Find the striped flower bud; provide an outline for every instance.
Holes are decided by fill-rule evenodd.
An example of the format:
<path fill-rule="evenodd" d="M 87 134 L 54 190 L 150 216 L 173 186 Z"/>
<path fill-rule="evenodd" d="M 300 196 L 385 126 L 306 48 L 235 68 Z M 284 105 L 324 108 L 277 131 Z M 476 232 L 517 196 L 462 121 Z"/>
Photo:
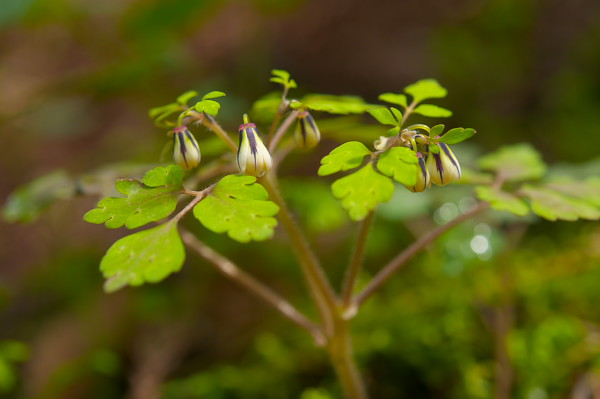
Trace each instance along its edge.
<path fill-rule="evenodd" d="M 416 184 L 413 186 L 404 186 L 408 189 L 413 192 L 421 192 L 430 187 L 431 185 L 431 180 L 429 172 L 427 168 L 426 162 L 421 153 L 417 152 L 418 163 L 417 180 Z"/>
<path fill-rule="evenodd" d="M 239 126 L 239 146 L 237 156 L 237 162 L 240 173 L 260 177 L 264 175 L 271 170 L 272 164 L 272 159 L 270 154 L 258 134 L 255 123 L 246 123 Z"/>
<path fill-rule="evenodd" d="M 313 148 L 319 143 L 320 139 L 320 132 L 311 114 L 307 111 L 303 111 L 298 114 L 298 123 L 294 135 L 296 144 L 301 148 Z"/>
<path fill-rule="evenodd" d="M 185 170 L 189 170 L 198 166 L 201 160 L 201 154 L 196 140 L 186 126 L 179 126 L 173 130 L 174 136 L 174 145 L 173 156 L 174 162 L 180 166 Z"/>
<path fill-rule="evenodd" d="M 434 184 L 442 186 L 454 181 L 460 180 L 461 176 L 461 169 L 458 161 L 448 146 L 442 142 L 438 144 L 440 150 L 439 154 L 430 153 L 426 161 L 427 168 L 431 177 L 431 180 Z"/>

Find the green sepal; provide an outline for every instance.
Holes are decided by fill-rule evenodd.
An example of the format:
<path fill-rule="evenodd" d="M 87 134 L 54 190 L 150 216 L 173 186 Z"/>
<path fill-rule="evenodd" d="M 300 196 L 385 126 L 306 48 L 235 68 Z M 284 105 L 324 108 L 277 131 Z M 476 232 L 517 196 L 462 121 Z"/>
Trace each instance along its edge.
<path fill-rule="evenodd" d="M 418 159 L 414 151 L 405 147 L 393 147 L 380 155 L 376 165 L 378 170 L 385 175 L 406 186 L 414 186 L 417 181 L 418 166 L 417 168 Z"/>
<path fill-rule="evenodd" d="M 365 156 L 370 155 L 371 151 L 366 146 L 360 142 L 352 141 L 343 144 L 331 151 L 329 155 L 325 156 L 321 161 L 321 165 L 318 171 L 318 175 L 325 176 L 335 173 L 359 167 L 363 162 Z"/>
<path fill-rule="evenodd" d="M 359 221 L 365 218 L 369 212 L 374 210 L 378 204 L 389 201 L 391 199 L 394 189 L 394 185 L 391 179 L 375 171 L 370 163 L 357 171 L 349 175 L 335 181 L 332 185 L 332 190 L 334 197 L 342 201 L 342 207 L 348 211 L 351 219 L 355 221 Z"/>
<path fill-rule="evenodd" d="M 427 117 L 438 118 L 452 117 L 452 111 L 448 110 L 448 109 L 431 104 L 423 104 L 416 107 L 413 112 Z"/>
<path fill-rule="evenodd" d="M 573 221 L 580 219 L 596 220 L 600 218 L 600 210 L 596 207 L 586 201 L 570 197 L 548 188 L 525 185 L 521 190 L 523 194 L 531 200 L 531 206 L 534 213 L 550 221 L 562 220 Z"/>
<path fill-rule="evenodd" d="M 440 83 L 433 79 L 425 79 L 416 82 L 408 86 L 404 90 L 405 92 L 413 97 L 413 101 L 417 103 L 429 98 L 444 98 L 447 94 L 447 90 L 439 84 Z"/>
<path fill-rule="evenodd" d="M 204 113 L 208 114 L 212 116 L 217 116 L 218 113 L 221 106 L 218 102 L 209 99 L 207 100 L 203 100 L 195 104 L 194 108 L 197 112 Z"/>
<path fill-rule="evenodd" d="M 188 104 L 189 100 L 197 96 L 198 96 L 198 92 L 193 90 L 192 91 L 188 91 L 184 93 L 177 97 L 176 102 L 181 105 L 187 107 L 187 102 Z"/>
<path fill-rule="evenodd" d="M 438 138 L 432 138 L 437 142 L 448 144 L 456 144 L 468 139 L 477 133 L 473 128 L 454 128 L 445 133 L 444 135 Z M 433 134 L 430 136 L 435 137 Z"/>
<path fill-rule="evenodd" d="M 488 170 L 493 171 L 500 175 L 505 179 L 512 182 L 523 181 L 541 178 L 546 172 L 546 166 L 542 160 L 541 156 L 530 144 L 524 143 L 503 147 L 494 153 L 485 156 L 479 159 L 479 167 L 483 170 Z"/>
<path fill-rule="evenodd" d="M 399 122 L 388 108 L 373 108 L 366 111 L 372 116 L 380 123 L 385 125 L 389 125 L 396 126 Z"/>
<path fill-rule="evenodd" d="M 118 228 L 124 225 L 130 229 L 138 228 L 148 223 L 160 220 L 168 216 L 175 210 L 182 186 L 183 171 L 178 165 L 172 165 L 165 167 L 158 167 L 147 172 L 142 181 L 131 179 L 121 179 L 116 182 L 116 189 L 127 197 L 121 198 L 110 197 L 102 199 L 98 204 L 96 208 L 89 211 L 84 215 L 84 220 L 91 223 L 100 224 L 105 223 L 106 228 Z"/>
<path fill-rule="evenodd" d="M 379 95 L 378 99 L 382 101 L 387 102 L 393 104 L 399 105 L 405 108 L 407 107 L 407 99 L 406 95 L 402 94 L 388 93 L 384 93 L 380 95 Z"/>
<path fill-rule="evenodd" d="M 483 201 L 489 202 L 491 207 L 497 210 L 510 212 L 518 216 L 524 216 L 529 213 L 529 207 L 526 202 L 510 193 L 494 189 L 488 186 L 478 186 L 476 189 L 477 197 Z"/>
<path fill-rule="evenodd" d="M 243 243 L 253 240 L 258 241 L 269 239 L 273 234 L 277 221 L 274 217 L 279 212 L 279 207 L 273 202 L 268 200 L 268 193 L 260 184 L 256 183 L 256 178 L 252 176 L 228 175 L 223 178 L 216 184 L 207 197 L 194 207 L 194 216 L 208 229 L 216 233 L 227 233 L 230 238 Z"/>
<path fill-rule="evenodd" d="M 105 292 L 113 292 L 128 285 L 137 286 L 146 283 L 154 283 L 162 280 L 172 273 L 180 270 L 185 260 L 185 249 L 178 232 L 176 223 L 168 222 L 157 227 L 132 234 L 120 239 L 113 244 L 102 259 L 100 266 L 102 272 L 107 280 L 104 285 Z"/>

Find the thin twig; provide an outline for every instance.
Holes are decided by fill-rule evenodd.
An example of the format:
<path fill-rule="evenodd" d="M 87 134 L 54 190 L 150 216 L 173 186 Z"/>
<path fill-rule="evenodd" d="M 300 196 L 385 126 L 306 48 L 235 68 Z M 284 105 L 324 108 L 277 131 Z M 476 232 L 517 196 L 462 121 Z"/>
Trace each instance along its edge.
<path fill-rule="evenodd" d="M 312 322 L 285 299 L 254 277 L 242 270 L 230 260 L 215 251 L 199 240 L 191 233 L 182 229 L 180 233 L 183 240 L 187 245 L 212 264 L 222 274 L 262 299 L 277 310 L 283 315 L 297 325 L 309 332 L 313 337 L 317 345 L 322 346 L 325 344 L 325 338 L 319 326 Z"/>
<path fill-rule="evenodd" d="M 356 297 L 354 301 L 354 307 L 357 308 L 367 299 L 395 273 L 403 267 L 410 259 L 444 233 L 463 222 L 477 215 L 489 207 L 489 203 L 480 202 L 470 210 L 447 223 L 432 230 L 417 240 L 389 262 L 383 269 L 379 271 L 371 281 Z"/>
<path fill-rule="evenodd" d="M 360 271 L 363 261 L 368 235 L 374 219 L 375 212 L 371 211 L 362 222 L 360 228 L 355 248 L 348 268 L 343 290 L 342 293 L 342 301 L 344 308 L 351 304 L 352 295 L 356 280 Z"/>
<path fill-rule="evenodd" d="M 276 148 L 279 142 L 291 125 L 297 118 L 299 113 L 297 110 L 293 110 L 287 117 L 279 127 L 275 133 L 272 139 L 269 143 L 269 151 L 272 153 Z"/>
<path fill-rule="evenodd" d="M 213 188 L 216 185 L 214 184 L 199 192 L 187 190 L 182 191 L 183 194 L 191 195 L 195 196 L 193 200 L 189 203 L 178 213 L 174 217 L 170 219 L 168 223 L 173 224 L 171 223 L 176 223 L 192 209 L 196 205 L 208 195 L 208 194 Z"/>

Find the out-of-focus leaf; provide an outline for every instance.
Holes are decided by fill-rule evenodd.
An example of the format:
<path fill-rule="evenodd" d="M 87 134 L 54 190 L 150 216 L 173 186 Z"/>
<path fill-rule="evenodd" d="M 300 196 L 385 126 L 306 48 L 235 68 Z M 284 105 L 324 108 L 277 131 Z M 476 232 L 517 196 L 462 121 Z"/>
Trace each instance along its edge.
<path fill-rule="evenodd" d="M 439 134 L 440 136 L 443 131 L 445 127 L 445 125 L 441 124 L 440 124 L 433 126 L 430 130 L 430 135 L 432 138 L 438 136 Z"/>
<path fill-rule="evenodd" d="M 456 144 L 468 139 L 473 136 L 477 132 L 471 128 L 463 129 L 465 128 L 454 128 L 445 133 L 443 136 L 433 139 L 437 142 L 449 144 Z M 432 137 L 436 137 L 433 135 L 432 133 Z"/>
<path fill-rule="evenodd" d="M 407 107 L 407 97 L 403 94 L 388 93 L 384 93 L 380 95 L 379 95 L 378 99 L 382 101 L 387 102 L 393 104 L 399 105 L 405 108 Z"/>
<path fill-rule="evenodd" d="M 281 102 L 281 93 L 277 92 L 272 92 L 262 97 L 255 101 L 251 109 L 250 113 L 253 120 L 262 123 L 267 123 L 272 121 L 277 113 L 279 106 Z"/>
<path fill-rule="evenodd" d="M 404 91 L 412 96 L 414 101 L 418 103 L 426 99 L 431 98 L 444 98 L 447 94 L 447 90 L 439 84 L 436 80 L 432 79 L 424 79 L 417 82 L 406 87 Z"/>
<path fill-rule="evenodd" d="M 355 96 L 341 96 L 317 94 L 311 94 L 303 97 L 299 102 L 290 104 L 292 108 L 296 109 L 304 107 L 312 110 L 344 115 L 353 114 L 361 114 L 374 107 L 374 105 L 365 103 L 362 98 Z"/>
<path fill-rule="evenodd" d="M 398 125 L 399 122 L 388 108 L 376 108 L 374 109 L 370 109 L 366 111 L 375 118 L 379 123 L 389 125 L 394 125 L 392 126 Z"/>
<path fill-rule="evenodd" d="M 20 187 L 13 191 L 8 198 L 3 210 L 3 217 L 8 222 L 22 222 L 26 223 L 34 221 L 45 211 L 58 200 L 70 198 L 76 193 L 76 188 L 73 179 L 64 171 L 58 170 L 40 177 L 27 184 Z"/>
<path fill-rule="evenodd" d="M 376 165 L 378 170 L 385 175 L 392 178 L 402 184 L 409 186 L 415 186 L 417 179 L 417 175 L 418 169 L 417 165 L 418 161 L 414 151 L 405 147 L 393 147 L 380 155 Z"/>
<path fill-rule="evenodd" d="M 545 187 L 572 197 L 586 201 L 596 206 L 600 207 L 600 178 L 596 177 L 589 178 L 585 180 L 576 180 L 567 177 L 563 177 L 554 180 L 546 184 Z"/>
<path fill-rule="evenodd" d="M 290 77 L 290 73 L 284 70 L 274 69 L 271 72 L 273 76 L 270 79 L 271 82 L 278 83 L 289 89 L 297 88 L 296 82 Z"/>
<path fill-rule="evenodd" d="M 207 228 L 216 233 L 227 233 L 234 240 L 245 243 L 252 240 L 259 241 L 269 239 L 273 234 L 277 221 L 274 217 L 280 209 L 274 202 L 268 200 L 268 194 L 264 188 L 256 182 L 256 178 L 252 176 L 229 175 L 221 179 L 206 198 L 194 207 L 194 216 Z"/>
<path fill-rule="evenodd" d="M 198 92 L 193 90 L 192 91 L 188 91 L 184 93 L 177 97 L 176 102 L 181 105 L 183 106 L 187 106 L 188 101 L 193 98 L 197 96 L 198 96 Z"/>
<path fill-rule="evenodd" d="M 113 292 L 127 285 L 138 286 L 144 283 L 152 283 L 161 281 L 172 273 L 181 270 L 185 257 L 185 250 L 177 229 L 177 224 L 168 222 L 157 227 L 132 234 L 118 240 L 109 249 L 101 261 L 100 268 L 107 280 L 104 287 L 107 292 Z"/>
<path fill-rule="evenodd" d="M 443 118 L 452 116 L 452 111 L 445 108 L 430 104 L 421 104 L 415 108 L 413 112 L 420 114 L 427 117 L 438 118 Z"/>
<path fill-rule="evenodd" d="M 203 96 L 202 99 L 202 100 L 206 100 L 223 97 L 227 95 L 224 92 L 218 91 L 211 91 Z"/>
<path fill-rule="evenodd" d="M 523 194 L 530 199 L 533 212 L 542 217 L 551 221 L 554 221 L 558 219 L 572 221 L 579 219 L 585 219 L 596 220 L 600 218 L 600 210 L 588 202 L 578 199 L 568 197 L 560 193 L 546 188 L 526 185 L 521 189 Z"/>
<path fill-rule="evenodd" d="M 394 189 L 394 185 L 389 178 L 376 172 L 371 164 L 367 164 L 356 172 L 335 181 L 332 185 L 332 190 L 334 197 L 342 201 L 342 207 L 348 211 L 351 219 L 355 221 L 359 221 L 365 218 L 370 211 L 374 210 L 379 203 L 387 202 L 392 196 Z"/>
<path fill-rule="evenodd" d="M 151 222 L 160 220 L 168 216 L 175 210 L 182 185 L 183 171 L 178 165 L 171 165 L 167 167 L 158 167 L 147 172 L 142 181 L 130 179 L 117 180 L 116 187 L 119 192 L 127 196 L 126 198 L 120 198 L 110 197 L 102 199 L 98 204 L 97 208 L 91 210 L 84 215 L 84 221 L 97 224 L 105 223 L 107 228 L 118 228 L 124 225 L 131 229 L 137 228 Z"/>
<path fill-rule="evenodd" d="M 489 202 L 491 207 L 497 210 L 507 211 L 519 216 L 523 216 L 529 213 L 529 208 L 526 202 L 511 194 L 503 191 L 493 189 L 492 187 L 486 186 L 478 186 L 476 190 L 478 198 L 484 201 Z"/>
<path fill-rule="evenodd" d="M 361 165 L 365 157 L 372 152 L 362 143 L 356 141 L 352 141 L 343 144 L 331 151 L 329 155 L 325 156 L 321 161 L 321 165 L 318 171 L 319 176 L 326 176 L 340 171 L 344 171 L 355 168 Z"/>
<path fill-rule="evenodd" d="M 493 171 L 502 176 L 508 181 L 522 181 L 542 178 L 546 171 L 546 166 L 542 160 L 540 154 L 529 144 L 523 143 L 504 147 L 493 153 L 480 158 L 479 165 L 481 169 Z"/>

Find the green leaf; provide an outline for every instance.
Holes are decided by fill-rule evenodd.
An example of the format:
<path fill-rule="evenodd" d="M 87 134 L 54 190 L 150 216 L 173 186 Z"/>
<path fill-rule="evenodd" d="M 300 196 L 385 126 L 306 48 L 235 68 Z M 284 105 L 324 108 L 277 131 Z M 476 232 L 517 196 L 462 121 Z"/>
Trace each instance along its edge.
<path fill-rule="evenodd" d="M 274 69 L 271 72 L 274 77 L 271 77 L 270 80 L 271 82 L 278 83 L 289 89 L 292 89 L 297 87 L 297 86 L 296 82 L 292 79 L 291 80 L 289 72 L 284 70 Z"/>
<path fill-rule="evenodd" d="M 107 280 L 104 287 L 107 292 L 113 292 L 127 285 L 138 286 L 144 283 L 154 283 L 162 280 L 172 273 L 180 270 L 184 262 L 185 256 L 185 249 L 177 230 L 177 223 L 165 223 L 165 224 L 124 237 L 114 243 L 107 252 L 101 261 L 100 268 Z"/>
<path fill-rule="evenodd" d="M 395 126 L 399 123 L 392 113 L 389 108 L 376 108 L 367 110 L 368 113 L 373 116 L 376 120 L 382 124 L 392 125 Z"/>
<path fill-rule="evenodd" d="M 433 139 L 437 142 L 449 144 L 456 144 L 461 142 L 473 136 L 477 132 L 471 128 L 463 129 L 465 128 L 454 128 L 445 133 L 443 136 Z M 436 137 L 432 134 L 431 135 L 432 137 Z"/>
<path fill-rule="evenodd" d="M 252 176 L 230 175 L 221 179 L 206 198 L 196 205 L 193 212 L 195 217 L 207 228 L 216 233 L 227 233 L 234 240 L 245 243 L 252 240 L 259 241 L 269 239 L 273 234 L 277 221 L 274 217 L 280 209 L 274 202 L 268 200 L 268 195 L 266 191 L 260 184 L 256 183 L 256 178 Z"/>
<path fill-rule="evenodd" d="M 437 118 L 441 118 L 448 117 L 452 116 L 452 111 L 445 108 L 430 104 L 423 104 L 416 107 L 413 112 L 420 114 L 427 117 Z"/>
<path fill-rule="evenodd" d="M 175 103 L 171 103 L 166 105 L 152 108 L 149 111 L 149 116 L 153 119 L 157 118 L 159 115 L 163 115 L 166 114 L 167 116 L 173 113 L 181 110 L 181 106 L 179 104 Z"/>
<path fill-rule="evenodd" d="M 184 93 L 177 97 L 176 102 L 181 105 L 186 106 L 189 100 L 197 96 L 198 96 L 198 92 L 191 90 L 193 91 L 188 91 Z"/>
<path fill-rule="evenodd" d="M 403 94 L 388 93 L 384 93 L 380 95 L 379 95 L 378 99 L 382 101 L 387 102 L 393 104 L 399 105 L 405 108 L 407 107 L 407 97 Z"/>
<path fill-rule="evenodd" d="M 440 152 L 439 146 L 435 144 L 430 144 L 428 147 L 429 151 L 430 151 L 435 154 L 439 154 Z"/>
<path fill-rule="evenodd" d="M 402 120 L 403 116 L 401 112 L 401 111 L 394 107 L 392 107 L 390 108 L 394 116 L 398 122 L 399 124 Z"/>
<path fill-rule="evenodd" d="M 52 205 L 59 200 L 70 198 L 75 195 L 76 189 L 73 179 L 69 177 L 65 171 L 59 170 L 38 178 L 25 185 L 19 187 L 10 194 L 3 209 L 3 217 L 8 222 L 19 222 L 28 223 L 35 220 Z"/>
<path fill-rule="evenodd" d="M 436 80 L 432 79 L 424 79 L 417 82 L 406 87 L 404 91 L 412 96 L 414 101 L 418 103 L 426 99 L 431 98 L 444 98 L 447 94 L 447 90 L 439 84 Z"/>
<path fill-rule="evenodd" d="M 600 210 L 587 202 L 577 199 L 568 197 L 558 192 L 545 188 L 536 187 L 529 185 L 525 185 L 522 189 L 522 193 L 530 199 L 533 212 L 547 220 L 554 221 L 558 219 L 572 221 L 579 219 L 585 219 L 596 220 L 600 218 Z"/>
<path fill-rule="evenodd" d="M 197 112 L 203 112 L 210 115 L 215 116 L 217 116 L 219 110 L 221 105 L 217 102 L 212 100 L 203 100 L 201 101 L 196 103 L 194 107 Z"/>
<path fill-rule="evenodd" d="M 171 165 L 167 167 L 158 167 L 147 172 L 142 181 L 130 179 L 117 180 L 116 189 L 127 197 L 121 198 L 110 197 L 102 199 L 98 204 L 96 209 L 91 210 L 84 215 L 84 220 L 91 223 L 100 224 L 105 223 L 106 228 L 118 228 L 124 225 L 130 229 L 137 228 L 151 222 L 160 220 L 168 216 L 175 210 L 182 186 L 183 171 L 178 165 Z"/>
<path fill-rule="evenodd" d="M 222 97 L 227 95 L 223 92 L 219 91 L 211 91 L 203 96 L 202 99 L 202 100 L 206 100 Z"/>
<path fill-rule="evenodd" d="M 290 74 L 288 71 L 277 69 L 272 69 L 271 72 L 271 74 L 284 80 L 288 80 L 290 78 Z"/>
<path fill-rule="evenodd" d="M 497 210 L 503 211 L 507 211 L 519 216 L 523 216 L 529 213 L 529 208 L 526 202 L 511 194 L 503 191 L 493 189 L 492 187 L 486 186 L 477 186 L 476 190 L 478 198 L 484 201 L 489 202 L 491 207 Z"/>
<path fill-rule="evenodd" d="M 281 92 L 272 92 L 262 97 L 255 101 L 251 109 L 250 113 L 253 121 L 265 123 L 270 123 L 274 118 L 277 113 L 279 106 L 281 102 Z"/>
<path fill-rule="evenodd" d="M 430 129 L 430 137 L 435 137 L 441 135 L 445 127 L 443 124 L 439 124 L 434 126 Z"/>
<path fill-rule="evenodd" d="M 342 201 L 342 207 L 348 211 L 351 219 L 355 221 L 359 221 L 365 218 L 369 212 L 374 210 L 379 203 L 386 202 L 391 198 L 394 190 L 394 185 L 390 179 L 376 172 L 370 163 L 356 172 L 335 181 L 332 185 L 332 190 L 334 197 Z"/>
<path fill-rule="evenodd" d="M 417 166 L 418 160 L 415 154 L 411 149 L 404 147 L 393 147 L 379 156 L 377 163 L 377 169 L 386 176 L 391 177 L 398 182 L 407 186 L 413 186 L 416 184 L 417 180 L 418 167 Z"/>
<path fill-rule="evenodd" d="M 561 193 L 590 203 L 595 206 L 600 207 L 600 178 L 594 177 L 583 180 L 577 180 L 567 177 L 561 177 L 553 180 L 545 185 L 545 187 Z"/>
<path fill-rule="evenodd" d="M 522 181 L 541 178 L 546 172 L 546 166 L 543 162 L 540 154 L 529 144 L 524 143 L 515 145 L 503 147 L 494 153 L 482 157 L 479 161 L 479 167 L 484 170 L 494 171 L 498 174 L 503 176 L 507 181 Z"/>
<path fill-rule="evenodd" d="M 321 165 L 318 171 L 319 176 L 326 176 L 340 171 L 344 171 L 358 167 L 362 164 L 364 157 L 371 154 L 371 151 L 362 143 L 356 141 L 352 141 L 343 144 L 331 151 L 329 155 L 325 156 L 321 161 Z"/>
<path fill-rule="evenodd" d="M 387 135 L 390 136 L 398 135 L 400 132 L 401 127 L 397 126 L 393 128 L 392 128 L 387 131 Z"/>
<path fill-rule="evenodd" d="M 344 115 L 351 114 L 361 114 L 374 107 L 374 105 L 365 103 L 362 98 L 355 96 L 341 96 L 317 94 L 311 94 L 306 96 L 305 96 L 298 102 L 294 102 L 290 105 L 293 109 L 304 108 L 308 108 L 312 110 Z"/>

